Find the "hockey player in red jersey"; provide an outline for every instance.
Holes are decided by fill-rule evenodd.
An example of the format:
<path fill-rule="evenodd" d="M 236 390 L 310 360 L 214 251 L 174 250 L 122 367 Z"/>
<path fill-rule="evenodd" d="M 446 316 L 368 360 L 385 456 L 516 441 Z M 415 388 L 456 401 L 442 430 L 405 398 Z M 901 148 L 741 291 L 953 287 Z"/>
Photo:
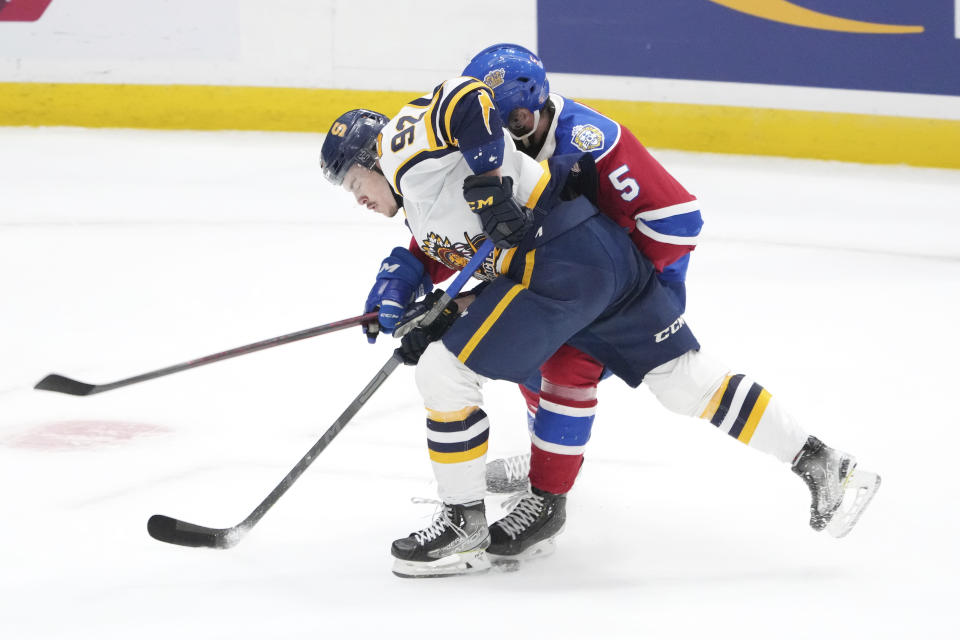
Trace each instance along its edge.
<path fill-rule="evenodd" d="M 520 45 L 496 44 L 475 55 L 462 74 L 480 79 L 494 90 L 497 108 L 508 117 L 507 126 L 519 149 L 540 162 L 558 154 L 590 152 L 595 162 L 598 184 L 597 207 L 627 232 L 635 245 L 654 264 L 658 280 L 675 295 L 682 311 L 686 301 L 685 279 L 691 252 L 695 248 L 702 223 L 698 200 L 667 172 L 627 128 L 586 106 L 551 92 L 541 59 Z M 534 497 L 518 515 L 545 510 L 550 503 L 562 503 L 578 474 L 598 403 L 597 386 L 604 374 L 603 364 L 567 344 L 542 366 L 540 374 L 520 385 L 528 410 L 532 442 L 528 474 Z M 495 526 L 491 552 L 543 553 L 552 549 L 552 541 L 540 541 L 531 546 L 517 538 L 532 536 L 531 525 L 509 516 Z M 504 491 L 517 488 L 528 467 L 526 455 L 490 462 L 490 488 Z M 562 521 L 564 513 L 556 510 L 549 519 Z M 559 531 L 563 522 L 554 522 L 546 529 Z M 502 535 L 501 526 L 511 534 Z"/>
<path fill-rule="evenodd" d="M 698 202 L 648 151 L 627 128 L 585 105 L 551 92 L 541 60 L 532 52 L 518 45 L 498 43 L 476 54 L 462 74 L 480 79 L 493 89 L 498 109 L 509 116 L 507 126 L 519 149 L 539 162 L 555 155 L 587 152 L 593 156 L 598 174 L 598 208 L 627 231 L 634 243 L 653 264 L 661 281 L 684 301 L 684 282 L 690 253 L 695 247 L 703 223 Z"/>

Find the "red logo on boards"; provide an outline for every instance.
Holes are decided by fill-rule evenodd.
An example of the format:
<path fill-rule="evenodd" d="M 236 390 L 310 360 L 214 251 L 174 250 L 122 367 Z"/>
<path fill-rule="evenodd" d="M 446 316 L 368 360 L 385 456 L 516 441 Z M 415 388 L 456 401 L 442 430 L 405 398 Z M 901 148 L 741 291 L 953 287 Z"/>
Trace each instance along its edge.
<path fill-rule="evenodd" d="M 4 21 L 11 22 L 32 22 L 38 20 L 44 13 L 53 0 L 0 0 L 0 22 Z"/>

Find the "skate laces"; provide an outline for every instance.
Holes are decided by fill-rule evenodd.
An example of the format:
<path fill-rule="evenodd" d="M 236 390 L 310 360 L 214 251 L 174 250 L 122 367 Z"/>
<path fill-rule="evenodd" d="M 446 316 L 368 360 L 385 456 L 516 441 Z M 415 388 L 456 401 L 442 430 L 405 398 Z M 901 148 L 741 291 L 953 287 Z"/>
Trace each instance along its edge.
<path fill-rule="evenodd" d="M 506 509 L 514 508 L 506 516 L 497 522 L 497 526 L 514 539 L 538 518 L 543 509 L 544 499 L 540 496 L 529 492 L 516 494 L 501 504 Z"/>
<path fill-rule="evenodd" d="M 414 497 L 410 500 L 415 504 L 434 504 L 438 508 L 434 515 L 434 520 L 432 524 L 416 532 L 410 533 L 416 540 L 418 545 L 422 545 L 435 539 L 440 536 L 447 527 L 451 528 L 461 536 L 466 536 L 466 532 L 452 521 L 453 507 L 437 499 L 423 498 Z"/>
<path fill-rule="evenodd" d="M 530 454 L 522 454 L 503 459 L 507 481 L 512 481 L 522 479 L 527 477 L 529 473 L 530 461 Z"/>

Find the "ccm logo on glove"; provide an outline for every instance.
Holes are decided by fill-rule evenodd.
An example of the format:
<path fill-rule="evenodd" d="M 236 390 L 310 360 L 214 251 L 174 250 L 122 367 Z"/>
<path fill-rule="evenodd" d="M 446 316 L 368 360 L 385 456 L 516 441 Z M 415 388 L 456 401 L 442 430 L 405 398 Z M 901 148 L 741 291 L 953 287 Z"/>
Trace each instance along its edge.
<path fill-rule="evenodd" d="M 517 204 L 513 199 L 513 180 L 509 177 L 485 176 L 470 176 L 465 179 L 463 186 L 464 197 L 471 209 L 480 216 L 482 229 L 498 248 L 508 248 L 516 246 L 521 241 L 532 224 L 532 216 L 529 211 Z"/>

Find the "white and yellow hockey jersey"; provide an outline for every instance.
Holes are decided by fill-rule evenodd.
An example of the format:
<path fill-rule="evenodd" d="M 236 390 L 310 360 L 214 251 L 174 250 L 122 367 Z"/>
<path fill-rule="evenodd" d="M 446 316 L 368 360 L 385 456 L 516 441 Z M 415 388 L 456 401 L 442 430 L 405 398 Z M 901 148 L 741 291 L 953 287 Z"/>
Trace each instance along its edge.
<path fill-rule="evenodd" d="M 459 270 L 465 266 L 485 238 L 478 215 L 469 208 L 462 191 L 464 179 L 475 173 L 471 165 L 500 169 L 502 175 L 512 177 L 514 184 L 514 198 L 520 205 L 533 208 L 551 178 L 545 163 L 541 164 L 518 151 L 509 140 L 493 152 L 489 144 L 462 149 L 460 140 L 483 138 L 503 139 L 506 134 L 493 114 L 495 109 L 490 88 L 473 78 L 460 77 L 446 81 L 431 92 L 407 104 L 383 128 L 378 139 L 380 167 L 393 189 L 402 196 L 406 220 L 418 247 L 428 257 L 451 269 Z M 475 275 L 489 281 L 498 275 L 497 266 L 507 252 L 496 250 Z M 469 163 L 466 155 L 474 152 L 489 154 L 484 158 L 473 157 Z"/>

